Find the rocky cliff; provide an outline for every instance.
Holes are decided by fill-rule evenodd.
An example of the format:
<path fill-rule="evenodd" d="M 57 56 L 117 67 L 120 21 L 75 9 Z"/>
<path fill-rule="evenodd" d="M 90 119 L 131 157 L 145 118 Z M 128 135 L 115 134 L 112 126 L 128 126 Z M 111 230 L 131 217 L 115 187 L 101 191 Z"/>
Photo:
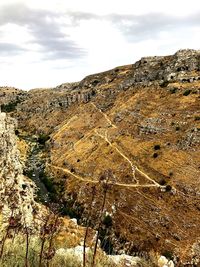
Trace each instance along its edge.
<path fill-rule="evenodd" d="M 0 167 L 1 171 L 0 176 L 0 196 L 1 208 L 0 212 L 1 216 L 1 229 L 7 226 L 11 217 L 15 225 L 16 223 L 20 229 L 26 227 L 31 228 L 35 228 L 34 223 L 34 212 L 36 215 L 38 207 L 34 199 L 35 191 L 35 186 L 33 182 L 29 179 L 23 175 L 23 166 L 20 160 L 19 149 L 18 151 L 15 133 L 16 121 L 8 116 L 4 113 L 0 113 L 0 155 L 1 153 L 0 162 Z"/>

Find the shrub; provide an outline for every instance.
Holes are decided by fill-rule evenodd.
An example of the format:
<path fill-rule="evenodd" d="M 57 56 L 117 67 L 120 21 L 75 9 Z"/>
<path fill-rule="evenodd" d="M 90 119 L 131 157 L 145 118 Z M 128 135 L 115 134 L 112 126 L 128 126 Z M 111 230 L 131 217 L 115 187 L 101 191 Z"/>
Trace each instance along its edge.
<path fill-rule="evenodd" d="M 17 128 L 15 131 L 15 135 L 19 136 L 17 135 L 19 135 L 19 130 Z"/>
<path fill-rule="evenodd" d="M 154 148 L 154 150 L 160 150 L 160 145 L 155 145 Z"/>
<path fill-rule="evenodd" d="M 176 93 L 177 89 L 178 88 L 171 88 L 170 91 L 171 95 L 172 94 Z"/>
<path fill-rule="evenodd" d="M 178 126 L 176 126 L 175 130 L 178 131 L 180 130 L 180 127 Z"/>
<path fill-rule="evenodd" d="M 172 187 L 169 185 L 166 186 L 166 190 L 167 192 L 171 191 Z"/>
<path fill-rule="evenodd" d="M 104 218 L 102 223 L 107 227 L 111 227 L 112 225 L 112 217 L 110 215 L 106 215 Z"/>
<path fill-rule="evenodd" d="M 166 184 L 166 180 L 162 178 L 161 178 L 159 182 L 160 185 L 165 185 Z"/>
<path fill-rule="evenodd" d="M 160 88 L 161 86 L 163 88 L 168 86 L 169 82 L 170 81 L 164 81 L 160 84 Z"/>
<path fill-rule="evenodd" d="M 39 177 L 42 182 L 43 182 L 49 193 L 54 194 L 56 194 L 56 192 L 53 181 L 48 177 L 47 176 L 42 170 L 39 174 Z"/>
<path fill-rule="evenodd" d="M 158 157 L 158 153 L 154 153 L 153 156 L 153 158 L 157 158 Z"/>
<path fill-rule="evenodd" d="M 4 112 L 8 113 L 14 111 L 15 111 L 16 107 L 19 102 L 20 101 L 14 101 L 16 102 L 11 102 L 7 104 L 2 104 L 1 107 L 1 111 Z"/>
<path fill-rule="evenodd" d="M 46 142 L 47 141 L 50 139 L 50 136 L 45 134 L 41 134 L 40 136 L 39 134 L 38 140 L 39 144 L 44 145 Z"/>
<path fill-rule="evenodd" d="M 173 253 L 170 251 L 165 251 L 161 254 L 164 256 L 169 260 L 173 260 L 174 256 L 173 258 Z"/>
<path fill-rule="evenodd" d="M 189 89 L 185 90 L 183 94 L 184 96 L 188 96 L 191 92 L 191 91 L 192 90 Z"/>

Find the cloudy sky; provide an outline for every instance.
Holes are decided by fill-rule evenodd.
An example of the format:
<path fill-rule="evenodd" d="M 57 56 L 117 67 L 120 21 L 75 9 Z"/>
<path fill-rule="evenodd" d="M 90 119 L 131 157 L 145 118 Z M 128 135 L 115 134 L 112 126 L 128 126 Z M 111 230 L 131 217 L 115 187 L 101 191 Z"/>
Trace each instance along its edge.
<path fill-rule="evenodd" d="M 200 49 L 200 0 L 92 0 L 0 0 L 0 86 L 4 85 L 27 89 L 39 87 L 50 87 L 58 85 L 64 82 L 78 81 L 86 75 L 102 71 L 121 65 L 133 63 L 143 56 L 172 54 L 180 49 L 187 48 Z"/>

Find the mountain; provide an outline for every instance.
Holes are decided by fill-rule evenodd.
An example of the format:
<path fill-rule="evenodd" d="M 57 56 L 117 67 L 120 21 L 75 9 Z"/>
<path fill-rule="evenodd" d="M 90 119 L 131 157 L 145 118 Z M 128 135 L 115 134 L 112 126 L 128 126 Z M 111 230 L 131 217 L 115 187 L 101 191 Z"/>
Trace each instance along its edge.
<path fill-rule="evenodd" d="M 77 217 L 79 224 L 88 225 L 94 229 L 100 229 L 99 234 L 102 248 L 109 253 L 114 253 L 144 256 L 148 258 L 153 253 L 158 253 L 172 259 L 179 264 L 197 264 L 200 259 L 199 247 L 200 209 L 200 152 L 200 51 L 190 50 L 181 50 L 170 56 L 154 57 L 146 57 L 131 65 L 122 66 L 105 72 L 91 75 L 76 83 L 66 83 L 51 89 L 39 89 L 24 91 L 12 88 L 0 88 L 1 110 L 7 112 L 18 121 L 17 135 L 24 140 L 29 148 L 26 165 L 26 175 L 30 169 L 31 152 L 38 150 L 33 148 L 38 141 L 40 151 L 34 153 L 37 169 L 33 174 L 43 172 L 40 176 L 50 194 L 50 199 L 62 206 L 62 213 Z M 99 226 L 99 217 L 101 222 Z"/>

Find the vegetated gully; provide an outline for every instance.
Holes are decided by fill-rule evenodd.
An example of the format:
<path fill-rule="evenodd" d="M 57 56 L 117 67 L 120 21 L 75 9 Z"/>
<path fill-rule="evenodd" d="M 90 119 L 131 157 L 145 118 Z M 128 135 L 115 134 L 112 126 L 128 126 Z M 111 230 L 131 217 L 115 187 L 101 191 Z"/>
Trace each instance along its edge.
<path fill-rule="evenodd" d="M 24 141 L 25 140 L 29 147 L 29 154 L 26 162 L 24 171 L 24 175 L 28 176 L 36 185 L 38 190 L 37 191 L 37 200 L 41 202 L 46 205 L 50 204 L 51 202 L 51 198 L 50 193 L 48 189 L 47 182 L 48 177 L 47 179 L 45 172 L 45 159 L 42 157 L 45 147 L 44 145 L 39 143 L 36 137 L 28 136 L 23 137 Z"/>
<path fill-rule="evenodd" d="M 51 209 L 51 208 L 55 209 L 56 205 L 57 207 L 56 212 L 58 212 L 62 215 L 66 215 L 72 218 L 76 218 L 79 223 L 82 213 L 82 209 L 79 205 L 74 208 L 74 203 L 71 199 L 64 201 L 60 197 L 60 193 L 58 189 L 55 185 L 52 178 L 49 174 L 45 173 L 46 158 L 45 156 L 47 153 L 46 140 L 41 142 L 39 138 L 31 136 L 23 136 L 23 138 L 29 147 L 29 154 L 26 162 L 24 171 L 24 175 L 28 176 L 36 185 L 38 190 L 37 191 L 37 201 L 38 201 L 47 206 Z"/>

